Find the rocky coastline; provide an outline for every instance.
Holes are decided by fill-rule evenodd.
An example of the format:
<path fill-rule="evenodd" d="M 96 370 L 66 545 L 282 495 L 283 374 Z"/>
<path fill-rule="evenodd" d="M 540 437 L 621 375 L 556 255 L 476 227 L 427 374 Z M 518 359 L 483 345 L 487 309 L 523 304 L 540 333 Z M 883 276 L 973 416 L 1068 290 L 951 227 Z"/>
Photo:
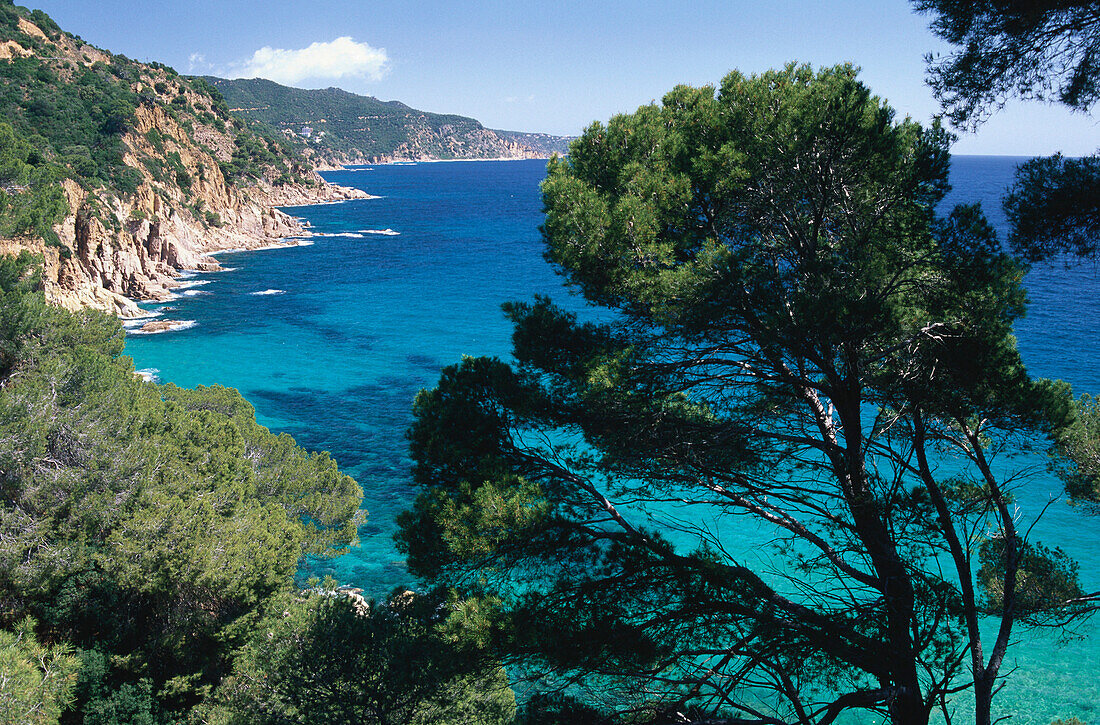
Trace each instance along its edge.
<path fill-rule="evenodd" d="M 137 318 L 146 314 L 136 302 L 169 300 L 181 285 L 180 275 L 187 271 L 219 271 L 222 265 L 209 253 L 225 250 L 294 245 L 286 239 L 311 237 L 311 232 L 300 220 L 277 208 L 373 197 L 359 190 L 319 182 L 316 186 L 290 185 L 279 187 L 260 185 L 208 201 L 206 207 L 221 223 L 214 227 L 188 213 L 186 209 L 171 208 L 157 197 L 148 200 L 151 214 L 135 214 L 133 209 L 119 208 L 113 216 L 123 219 L 118 229 L 96 216 L 78 212 L 67 217 L 56 230 L 63 246 L 49 246 L 35 239 L 0 240 L 0 253 L 16 253 L 25 249 L 43 256 L 43 285 L 48 300 L 70 310 L 85 308 L 100 309 L 123 318 Z M 83 209 L 88 194 L 73 182 L 64 183 L 70 208 Z M 133 206 L 140 209 L 140 197 Z"/>
<path fill-rule="evenodd" d="M 180 276 L 189 271 L 218 271 L 221 267 L 211 252 L 288 245 L 287 239 L 310 237 L 305 224 L 278 208 L 372 197 L 361 190 L 328 184 L 304 159 L 295 159 L 274 143 L 251 133 L 241 121 L 231 118 L 209 91 L 160 65 L 144 65 L 117 58 L 60 32 L 48 34 L 24 18 L 18 19 L 23 40 L 0 45 L 0 57 L 41 57 L 42 73 L 54 73 L 61 83 L 74 79 L 78 68 L 114 67 L 109 83 L 127 87 L 136 101 L 131 115 L 120 120 L 120 162 L 125 171 L 89 179 L 76 172 L 59 182 L 68 213 L 53 229 L 57 237 L 48 242 L 40 237 L 0 238 L 0 254 L 36 253 L 43 259 L 42 283 L 47 300 L 72 311 L 92 307 L 130 320 L 149 316 L 136 303 L 169 300 L 184 283 Z M 166 329 L 163 320 L 154 327 Z"/>

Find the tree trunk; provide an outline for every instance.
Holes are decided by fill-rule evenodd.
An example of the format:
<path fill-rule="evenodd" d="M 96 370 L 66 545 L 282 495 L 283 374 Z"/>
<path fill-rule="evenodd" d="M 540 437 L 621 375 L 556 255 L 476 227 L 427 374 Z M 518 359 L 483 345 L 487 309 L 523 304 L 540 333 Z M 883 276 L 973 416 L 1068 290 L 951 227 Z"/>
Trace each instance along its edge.
<path fill-rule="evenodd" d="M 993 692 L 993 681 L 985 672 L 981 676 L 974 677 L 975 706 L 975 725 L 991 725 L 991 708 Z"/>

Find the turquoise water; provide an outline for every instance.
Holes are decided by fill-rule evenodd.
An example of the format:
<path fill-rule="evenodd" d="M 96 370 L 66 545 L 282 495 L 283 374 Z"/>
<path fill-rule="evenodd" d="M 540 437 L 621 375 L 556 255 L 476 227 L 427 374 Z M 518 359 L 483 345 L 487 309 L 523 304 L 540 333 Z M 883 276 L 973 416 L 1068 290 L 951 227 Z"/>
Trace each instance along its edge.
<path fill-rule="evenodd" d="M 384 198 L 293 209 L 324 234 L 309 246 L 220 256 L 230 271 L 206 275 L 166 315 L 197 323 L 192 328 L 170 333 L 129 337 L 127 351 L 139 369 L 156 369 L 158 378 L 185 386 L 216 383 L 238 388 L 255 405 L 260 423 L 291 434 L 305 447 L 330 451 L 344 470 L 362 483 L 369 518 L 360 531 L 361 545 L 342 559 L 308 565 L 308 574 L 329 574 L 379 594 L 409 580 L 391 540 L 395 517 L 413 498 L 404 434 L 416 390 L 433 385 L 441 368 L 466 354 L 508 356 L 510 328 L 500 312 L 500 302 L 543 294 L 580 309 L 542 258 L 538 185 L 544 173 L 544 161 L 464 162 L 370 167 L 325 174 L 330 181 L 362 188 Z M 1033 374 L 1067 379 L 1080 391 L 1100 391 L 1100 274 L 1096 268 L 1053 265 L 1034 270 L 1026 280 L 1033 307 L 1018 327 L 1021 349 Z M 1089 638 L 1059 648 L 1052 639 L 1025 636 L 1012 655 L 1018 668 L 1000 702 L 1002 714 L 1014 714 L 1013 722 L 1046 725 L 1054 716 L 1092 718 L 1100 698 L 1100 620 L 1083 631 Z M 1036 527 L 1037 539 L 1062 547 L 1081 563 L 1083 587 L 1100 590 L 1100 519 L 1088 518 L 1059 501 Z M 1002 157 L 956 157 L 949 203 L 980 200 L 996 227 L 1005 226 L 998 200 L 1018 160 Z M 1017 496 L 1026 516 L 1058 491 L 1057 482 L 1042 474 Z M 390 228 L 396 235 L 366 233 Z"/>

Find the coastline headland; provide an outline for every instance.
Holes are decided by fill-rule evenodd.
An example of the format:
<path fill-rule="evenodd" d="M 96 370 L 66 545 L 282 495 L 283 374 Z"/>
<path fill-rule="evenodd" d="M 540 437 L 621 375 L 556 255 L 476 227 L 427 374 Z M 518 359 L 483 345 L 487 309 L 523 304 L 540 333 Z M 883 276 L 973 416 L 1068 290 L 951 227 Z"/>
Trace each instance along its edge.
<path fill-rule="evenodd" d="M 181 275 L 189 271 L 215 272 L 223 269 L 212 253 L 229 250 L 251 250 L 295 246 L 292 238 L 307 238 L 313 235 L 303 221 L 277 208 L 374 198 L 361 190 L 329 184 L 318 177 L 314 185 L 291 184 L 277 187 L 265 184 L 241 188 L 222 186 L 225 193 L 207 198 L 203 207 L 212 217 L 193 215 L 188 208 L 175 208 L 155 196 L 151 201 L 152 214 L 142 214 L 140 197 L 131 205 L 120 203 L 112 210 L 115 223 L 79 211 L 68 216 L 56 229 L 62 246 L 50 246 L 39 240 L 0 240 L 0 253 L 15 253 L 24 248 L 43 256 L 43 283 L 48 300 L 72 311 L 87 307 L 103 310 L 125 319 L 142 317 L 147 314 L 137 303 L 170 300 L 184 284 Z M 70 209 L 84 210 L 89 193 L 69 181 L 64 185 Z M 208 223 L 207 218 L 216 218 L 218 225 Z"/>
<path fill-rule="evenodd" d="M 552 155 L 526 155 L 491 157 L 463 158 L 413 157 L 388 156 L 364 159 L 349 160 L 339 164 L 326 162 L 317 163 L 316 171 L 353 171 L 360 167 L 382 165 L 403 165 L 437 163 L 477 162 L 493 162 L 543 160 L 549 161 Z"/>
<path fill-rule="evenodd" d="M 182 76 L 163 64 L 138 62 L 92 46 L 37 17 L 19 17 L 16 25 L 8 29 L 7 54 L 34 66 L 36 74 L 2 78 L 6 87 L 21 82 L 20 96 L 28 99 L 6 109 L 13 133 L 26 135 L 39 157 L 51 160 L 57 180 L 39 192 L 51 195 L 50 233 L 18 231 L 19 236 L 0 238 L 0 254 L 34 253 L 42 257 L 42 284 L 48 301 L 68 309 L 94 308 L 131 320 L 149 316 L 137 302 L 168 301 L 180 292 L 186 272 L 218 271 L 222 268 L 210 252 L 229 249 L 252 249 L 286 245 L 286 239 L 311 235 L 303 223 L 279 208 L 371 197 L 361 190 L 328 184 L 306 159 L 269 130 L 233 117 L 220 93 L 200 80 Z M 86 115 L 100 112 L 81 105 L 106 93 L 116 100 L 110 121 L 81 127 L 76 141 L 63 129 L 46 125 L 24 107 L 59 93 Z M 92 153 L 102 147 L 112 153 Z"/>

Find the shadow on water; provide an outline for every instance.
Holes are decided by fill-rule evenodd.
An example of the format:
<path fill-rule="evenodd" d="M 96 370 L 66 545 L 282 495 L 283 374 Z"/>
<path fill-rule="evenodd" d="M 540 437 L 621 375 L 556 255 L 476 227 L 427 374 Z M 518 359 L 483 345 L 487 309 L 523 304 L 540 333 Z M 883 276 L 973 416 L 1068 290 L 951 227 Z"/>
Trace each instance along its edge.
<path fill-rule="evenodd" d="M 407 488 L 409 477 L 404 433 L 411 422 L 411 402 L 422 385 L 420 378 L 391 378 L 374 383 L 367 383 L 336 391 L 297 387 L 286 390 L 262 389 L 249 391 L 248 396 L 262 413 L 291 423 L 286 428 L 302 446 L 310 450 L 330 452 L 344 470 L 357 479 L 368 493 L 379 490 L 390 492 Z"/>
<path fill-rule="evenodd" d="M 444 364 L 434 357 L 421 354 L 410 354 L 405 359 L 409 365 L 433 374 L 438 375 L 444 366 Z"/>

